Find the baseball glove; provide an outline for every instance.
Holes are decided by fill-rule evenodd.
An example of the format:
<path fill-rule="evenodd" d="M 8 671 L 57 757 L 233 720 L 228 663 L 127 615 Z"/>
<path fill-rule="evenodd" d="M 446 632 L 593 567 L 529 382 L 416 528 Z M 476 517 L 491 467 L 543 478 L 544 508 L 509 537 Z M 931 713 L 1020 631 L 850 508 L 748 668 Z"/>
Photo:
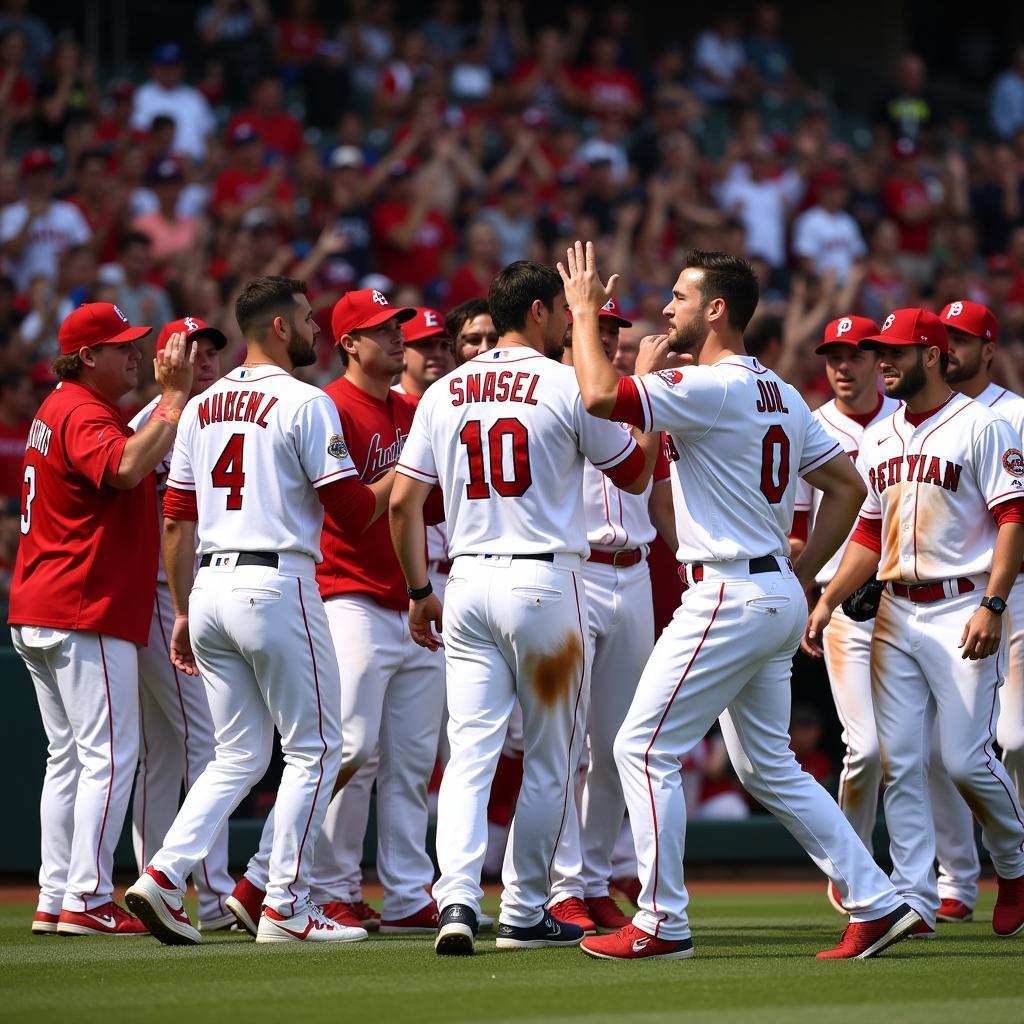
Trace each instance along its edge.
<path fill-rule="evenodd" d="M 885 584 L 878 581 L 874 573 L 871 578 L 842 602 L 842 608 L 847 617 L 854 621 L 861 622 L 871 620 L 876 616 Z"/>

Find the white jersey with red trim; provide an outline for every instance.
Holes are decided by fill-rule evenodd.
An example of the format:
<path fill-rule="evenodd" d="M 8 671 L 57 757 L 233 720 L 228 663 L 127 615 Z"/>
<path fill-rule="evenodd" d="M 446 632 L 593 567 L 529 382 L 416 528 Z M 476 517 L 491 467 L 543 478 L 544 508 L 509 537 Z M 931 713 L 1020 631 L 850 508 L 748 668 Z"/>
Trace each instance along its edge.
<path fill-rule="evenodd" d="M 635 548 L 653 542 L 656 531 L 652 524 L 648 505 L 654 483 L 652 478 L 643 494 L 635 495 L 621 490 L 603 473 L 589 463 L 585 464 L 583 482 L 583 502 L 588 541 L 591 549 L 610 551 Z M 621 428 L 628 433 L 629 424 L 620 424 Z"/>
<path fill-rule="evenodd" d="M 828 434 L 835 439 L 856 462 L 864 432 L 868 428 L 839 411 L 834 398 L 815 410 L 813 414 Z M 798 483 L 795 506 L 795 513 L 806 512 L 811 514 L 809 527 L 813 525 L 823 493 L 802 479 Z M 830 582 L 837 571 L 848 542 L 848 538 L 815 577 L 817 583 L 823 586 Z M 899 400 L 882 396 L 881 404 L 867 426 L 871 425 L 891 415 L 901 404 Z"/>
<path fill-rule="evenodd" d="M 157 505 L 158 521 L 161 528 L 163 523 L 162 504 L 163 494 L 166 489 L 171 460 L 172 452 L 168 451 L 155 469 L 156 483 L 158 499 Z M 134 432 L 138 433 L 149 420 L 153 411 L 160 402 L 163 397 L 158 395 L 133 417 L 129 425 Z M 157 579 L 158 583 L 166 583 L 166 575 L 161 554 L 158 564 Z"/>
<path fill-rule="evenodd" d="M 682 562 L 720 561 L 788 554 L 797 479 L 841 453 L 842 447 L 823 430 L 797 390 L 749 356 L 730 356 L 711 365 L 688 366 L 630 378 L 638 390 L 644 431 L 659 429 L 668 432 L 671 445 L 673 499 L 679 543 L 677 558 Z"/>
<path fill-rule="evenodd" d="M 199 554 L 217 551 L 288 551 L 305 554 L 319 562 L 323 509 L 314 489 L 357 474 L 348 452 L 336 406 L 322 390 L 298 380 L 278 366 L 262 366 L 235 369 L 202 394 L 191 399 L 182 412 L 168 478 L 169 486 L 197 493 Z"/>
<path fill-rule="evenodd" d="M 421 399 L 397 472 L 427 483 L 442 485 L 450 558 L 468 554 L 589 553 L 582 501 L 583 464 L 586 457 L 599 469 L 611 471 L 635 451 L 637 442 L 617 424 L 593 417 L 585 411 L 573 370 L 523 346 L 497 348 L 475 357 L 432 386 Z"/>
<path fill-rule="evenodd" d="M 1024 435 L 1024 398 L 1014 392 L 990 382 L 985 389 L 974 399 L 983 405 L 993 409 L 1009 421 L 1021 435 Z"/>
<path fill-rule="evenodd" d="M 881 521 L 882 548 L 878 579 L 916 584 L 990 572 L 997 527 L 990 513 L 997 504 L 1024 496 L 1024 462 L 1019 431 L 996 411 L 963 395 L 955 394 L 937 411 L 917 427 L 907 421 L 905 405 L 864 431 L 857 465 L 868 484 L 868 495 L 861 512 L 864 519 Z"/>

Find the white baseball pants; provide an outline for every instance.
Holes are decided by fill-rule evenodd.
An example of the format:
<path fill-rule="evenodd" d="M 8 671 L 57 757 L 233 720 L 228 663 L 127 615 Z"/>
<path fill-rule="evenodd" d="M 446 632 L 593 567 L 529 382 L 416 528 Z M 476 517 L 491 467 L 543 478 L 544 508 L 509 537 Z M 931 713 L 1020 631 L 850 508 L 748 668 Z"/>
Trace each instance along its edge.
<path fill-rule="evenodd" d="M 270 761 L 275 725 L 280 735 L 285 764 L 277 797 L 275 823 L 265 904 L 286 917 L 295 913 L 307 896 L 314 849 L 341 760 L 340 687 L 337 664 L 311 558 L 288 553 L 280 555 L 279 569 L 254 566 L 207 567 L 199 569 L 190 599 L 190 631 L 197 664 L 206 683 L 216 740 L 214 758 L 190 789 L 160 851 L 150 861 L 179 886 L 211 850 L 233 810 L 265 772 Z"/>
<path fill-rule="evenodd" d="M 579 828 L 565 828 L 555 859 L 551 906 L 566 897 L 589 898 L 607 895 L 612 871 L 612 854 L 623 823 L 625 801 L 613 750 L 615 738 L 627 714 L 638 682 L 654 644 L 653 608 L 650 575 L 646 560 L 626 569 L 586 561 L 581 571 L 589 611 L 588 621 L 592 655 L 589 708 L 587 715 L 587 750 L 589 757 L 579 810 Z"/>
<path fill-rule="evenodd" d="M 11 630 L 15 649 L 24 662 L 33 681 L 48 742 L 48 753 L 40 806 L 41 840 L 40 896 L 37 910 L 56 915 L 63 909 L 80 912 L 94 909 L 112 900 L 112 858 L 127 810 L 138 751 L 138 648 L 131 642 L 91 632 L 15 625 Z"/>
<path fill-rule="evenodd" d="M 922 605 L 885 593 L 882 598 L 873 634 L 872 669 L 875 710 L 885 782 L 884 803 L 893 867 L 892 880 L 905 899 L 932 926 L 939 903 L 934 866 L 936 852 L 932 810 L 927 790 L 933 723 L 937 722 L 942 760 L 956 789 L 970 803 L 982 827 L 982 837 L 999 875 L 1011 879 L 1024 874 L 1024 812 L 1006 772 L 992 751 L 1001 675 L 1007 653 L 1007 637 L 998 653 L 981 661 L 963 660 L 958 645 L 965 625 L 979 604 L 977 591 Z"/>
<path fill-rule="evenodd" d="M 447 587 L 443 631 L 446 655 L 450 758 L 442 781 L 438 805 L 437 850 L 441 874 L 432 891 L 441 909 L 457 902 L 479 910 L 481 896 L 480 877 L 486 851 L 488 794 L 515 700 L 521 704 L 524 730 L 523 780 L 506 850 L 500 921 L 515 926 L 532 926 L 542 920 L 552 881 L 553 860 L 561 832 L 572 812 L 573 784 L 583 742 L 588 682 L 587 604 L 576 557 L 556 555 L 554 563 L 510 556 L 464 556 L 456 559 Z"/>
<path fill-rule="evenodd" d="M 641 892 L 635 926 L 670 941 L 690 936 L 683 868 L 686 809 L 681 787 L 680 759 L 701 740 L 718 717 L 731 760 L 744 787 L 785 825 L 825 874 L 835 883 L 853 920 L 869 920 L 889 914 L 901 900 L 830 795 L 799 767 L 789 746 L 791 662 L 806 623 L 807 605 L 798 581 L 783 559 L 779 559 L 780 571 L 748 575 L 747 561 L 705 565 L 705 579 L 687 590 L 673 618 L 656 643 L 614 747 L 636 845 Z"/>
<path fill-rule="evenodd" d="M 166 582 L 157 583 L 157 594 L 148 646 L 139 651 L 140 750 L 133 805 L 133 845 L 140 873 L 147 865 L 149 855 L 159 849 L 179 807 L 182 785 L 187 793 L 214 755 L 214 729 L 204 680 L 178 673 L 170 661 L 169 646 L 174 619 L 173 606 Z M 207 921 L 230 914 L 224 902 L 231 893 L 234 884 L 228 870 L 228 830 L 224 828 L 214 842 L 209 855 L 192 872 L 198 896 L 200 921 Z"/>
<path fill-rule="evenodd" d="M 841 608 L 837 608 L 823 634 L 824 657 L 837 713 L 843 727 L 842 738 L 846 748 L 837 797 L 839 806 L 868 850 L 873 851 L 872 835 L 876 821 L 882 773 L 872 700 L 870 661 L 872 622 L 857 622 L 847 617 Z"/>

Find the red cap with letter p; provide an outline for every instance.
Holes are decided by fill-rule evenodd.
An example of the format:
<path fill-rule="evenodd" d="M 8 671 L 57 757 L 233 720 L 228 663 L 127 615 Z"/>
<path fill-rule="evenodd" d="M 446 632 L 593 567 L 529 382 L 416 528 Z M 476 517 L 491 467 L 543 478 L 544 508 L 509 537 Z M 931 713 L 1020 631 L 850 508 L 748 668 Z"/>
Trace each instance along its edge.
<path fill-rule="evenodd" d="M 941 313 L 941 319 L 946 326 L 986 341 L 998 342 L 998 321 L 992 311 L 982 304 L 966 300 L 957 300 L 945 306 Z"/>
<path fill-rule="evenodd" d="M 828 323 L 824 329 L 822 340 L 815 349 L 816 354 L 821 354 L 826 347 L 833 345 L 846 345 L 859 348 L 859 341 L 879 333 L 880 329 L 877 323 L 873 320 L 865 317 L 855 316 L 843 316 Z"/>
<path fill-rule="evenodd" d="M 227 337 L 218 329 L 208 325 L 203 321 L 195 317 L 187 316 L 181 319 L 165 324 L 158 336 L 156 344 L 156 352 L 162 351 L 173 333 L 185 333 L 187 342 L 202 337 L 210 338 L 218 352 L 222 350 L 227 346 Z"/>
<path fill-rule="evenodd" d="M 119 307 L 112 303 L 98 302 L 81 305 L 66 317 L 57 333 L 61 354 L 74 354 L 84 347 L 91 347 L 103 344 L 121 344 L 139 340 L 151 332 L 152 326 L 133 326 Z"/>
<path fill-rule="evenodd" d="M 377 326 L 396 316 L 401 324 L 410 320 L 416 315 L 416 310 L 410 307 L 396 308 L 391 306 L 386 296 L 377 289 L 356 289 L 348 292 L 336 303 L 332 312 L 331 325 L 335 343 L 338 344 L 343 336 L 358 330 L 367 329 Z"/>
<path fill-rule="evenodd" d="M 861 348 L 869 349 L 880 345 L 889 346 L 903 346 L 918 345 L 928 347 L 937 347 L 943 352 L 948 352 L 948 335 L 942 321 L 936 314 L 922 308 L 906 308 L 893 311 L 885 320 L 879 334 L 863 338 L 859 343 Z"/>

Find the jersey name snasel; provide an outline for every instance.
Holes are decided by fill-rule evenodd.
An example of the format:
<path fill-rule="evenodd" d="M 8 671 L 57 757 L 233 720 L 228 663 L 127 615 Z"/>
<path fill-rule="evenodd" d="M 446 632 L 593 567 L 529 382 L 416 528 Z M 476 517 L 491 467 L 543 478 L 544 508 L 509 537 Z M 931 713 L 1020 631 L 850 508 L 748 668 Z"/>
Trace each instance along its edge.
<path fill-rule="evenodd" d="M 250 422 L 266 429 L 269 425 L 267 418 L 270 411 L 279 399 L 272 396 L 263 404 L 267 397 L 263 392 L 243 390 L 238 392 L 233 391 L 217 392 L 200 402 L 198 408 L 198 423 L 201 430 L 212 423 L 229 422 Z"/>
<path fill-rule="evenodd" d="M 469 403 L 510 401 L 531 405 L 538 405 L 534 395 L 539 379 L 537 375 L 521 371 L 502 370 L 469 375 L 465 379 L 455 378 L 450 381 L 449 388 L 452 398 L 451 406 L 456 407 Z M 528 380 L 529 385 L 524 396 L 523 391 Z"/>
<path fill-rule="evenodd" d="M 906 454 L 908 455 L 891 458 L 869 469 L 869 481 L 872 488 L 877 494 L 889 487 L 905 481 L 932 484 L 955 493 L 958 489 L 963 467 L 959 464 L 924 454 Z M 906 462 L 906 472 L 905 477 L 902 470 Z"/>

